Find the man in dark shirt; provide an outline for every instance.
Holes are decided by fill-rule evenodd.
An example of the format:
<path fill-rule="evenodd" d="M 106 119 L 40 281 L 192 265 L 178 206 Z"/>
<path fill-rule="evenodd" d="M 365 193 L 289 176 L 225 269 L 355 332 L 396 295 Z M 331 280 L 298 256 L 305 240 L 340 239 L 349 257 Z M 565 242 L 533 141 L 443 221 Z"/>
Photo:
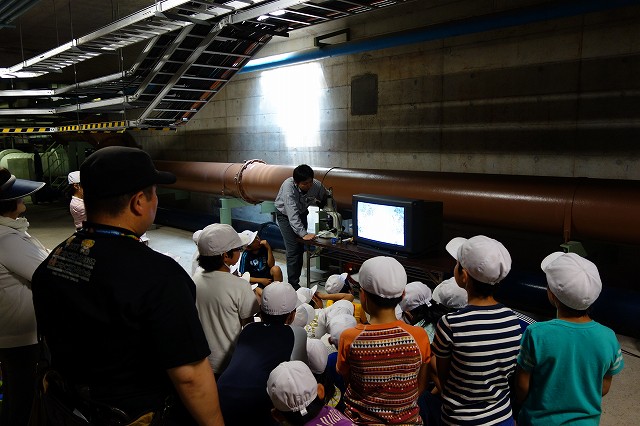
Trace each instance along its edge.
<path fill-rule="evenodd" d="M 158 204 L 155 185 L 175 183 L 175 175 L 156 170 L 148 154 L 136 148 L 106 147 L 89 156 L 80 168 L 88 220 L 80 230 L 59 245 L 34 273 L 32 285 L 34 303 L 39 332 L 43 335 L 50 349 L 52 366 L 67 382 L 71 394 L 97 406 L 105 404 L 123 411 L 130 422 L 148 413 L 166 411 L 165 425 L 216 425 L 222 423 L 215 380 L 207 359 L 210 352 L 195 307 L 195 287 L 188 275 L 174 260 L 139 243 L 139 238 L 153 222 Z"/>

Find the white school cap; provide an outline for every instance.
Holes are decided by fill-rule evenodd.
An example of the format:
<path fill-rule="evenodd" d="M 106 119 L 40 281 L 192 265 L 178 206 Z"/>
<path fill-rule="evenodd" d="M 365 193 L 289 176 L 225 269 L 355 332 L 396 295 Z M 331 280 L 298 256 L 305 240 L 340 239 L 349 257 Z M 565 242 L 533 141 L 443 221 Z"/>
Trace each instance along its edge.
<path fill-rule="evenodd" d="M 313 296 L 316 292 L 318 287 L 319 286 L 315 285 L 314 286 L 310 288 L 302 287 L 298 288 L 297 291 L 298 299 L 299 299 L 301 303 L 308 303 L 312 300 Z"/>
<path fill-rule="evenodd" d="M 356 318 L 352 315 L 341 313 L 330 318 L 328 322 L 328 331 L 330 335 L 330 342 L 338 347 L 339 340 L 341 335 L 343 331 L 349 328 L 355 327 L 357 324 Z"/>
<path fill-rule="evenodd" d="M 451 309 L 459 309 L 467 306 L 468 302 L 468 293 L 456 283 L 455 278 L 452 277 L 439 283 L 433 291 L 432 300 Z"/>
<path fill-rule="evenodd" d="M 198 236 L 197 243 L 199 254 L 203 256 L 215 256 L 220 255 L 234 249 L 243 247 L 243 244 L 237 232 L 230 225 L 217 223 L 206 226 Z"/>
<path fill-rule="evenodd" d="M 541 268 L 545 272 L 550 291 L 565 305 L 576 310 L 585 310 L 591 306 L 599 296 L 602 289 L 602 284 L 598 269 L 595 264 L 584 258 L 574 253 L 555 252 L 545 257 L 541 264 Z"/>
<path fill-rule="evenodd" d="M 511 269 L 511 257 L 508 251 L 499 241 L 482 235 L 478 235 L 468 239 L 460 237 L 453 238 L 446 246 L 446 249 L 474 279 L 480 282 L 488 284 L 497 284 L 505 278 Z"/>
<path fill-rule="evenodd" d="M 322 374 L 325 370 L 327 365 L 328 353 L 328 349 L 326 345 L 320 339 L 308 338 L 306 346 L 307 348 L 308 364 L 311 371 L 315 374 Z"/>
<path fill-rule="evenodd" d="M 359 285 L 367 292 L 387 299 L 399 297 L 403 294 L 407 281 L 407 277 L 405 269 L 395 258 L 384 256 L 377 256 L 364 261 L 359 271 Z"/>
<path fill-rule="evenodd" d="M 271 315 L 281 315 L 288 314 L 294 311 L 299 304 L 297 293 L 289 283 L 278 282 L 276 281 L 268 285 L 263 289 L 262 298 L 262 303 L 261 308 L 264 313 Z"/>
<path fill-rule="evenodd" d="M 411 311 L 417 307 L 423 305 L 429 306 L 429 303 L 432 297 L 432 290 L 425 284 L 415 280 L 414 282 L 408 283 L 405 288 L 405 295 L 399 304 L 399 305 L 403 311 Z"/>
<path fill-rule="evenodd" d="M 345 285 L 347 280 L 348 273 L 345 272 L 339 275 L 338 274 L 334 274 L 328 277 L 325 284 L 325 289 L 327 293 L 332 294 L 339 293 Z"/>
<path fill-rule="evenodd" d="M 68 183 L 71 185 L 80 183 L 80 171 L 73 171 L 68 174 Z"/>
<path fill-rule="evenodd" d="M 242 241 L 244 246 L 248 246 L 249 245 L 254 241 L 258 233 L 259 232 L 255 231 L 246 230 L 239 233 L 240 238 Z"/>
<path fill-rule="evenodd" d="M 312 306 L 307 303 L 304 303 L 299 305 L 296 309 L 295 317 L 292 324 L 297 326 L 304 327 L 308 325 L 312 322 L 315 317 L 315 310 Z"/>
<path fill-rule="evenodd" d="M 270 373 L 267 383 L 267 392 L 275 408 L 280 411 L 285 412 L 299 412 L 303 416 L 307 414 L 307 408 L 317 397 L 317 392 L 318 384 L 310 369 L 304 362 L 295 360 L 281 363 Z"/>

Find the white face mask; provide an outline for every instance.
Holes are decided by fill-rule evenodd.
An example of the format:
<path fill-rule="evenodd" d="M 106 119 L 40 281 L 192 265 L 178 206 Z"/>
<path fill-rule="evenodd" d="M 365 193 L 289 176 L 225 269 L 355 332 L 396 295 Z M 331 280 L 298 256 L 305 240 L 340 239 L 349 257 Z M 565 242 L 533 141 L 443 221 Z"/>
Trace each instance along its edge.
<path fill-rule="evenodd" d="M 231 273 L 232 267 L 234 265 L 236 264 L 230 264 L 225 260 L 232 261 L 233 261 L 233 255 L 230 259 L 227 255 L 227 259 L 222 261 L 224 262 L 223 263 Z"/>

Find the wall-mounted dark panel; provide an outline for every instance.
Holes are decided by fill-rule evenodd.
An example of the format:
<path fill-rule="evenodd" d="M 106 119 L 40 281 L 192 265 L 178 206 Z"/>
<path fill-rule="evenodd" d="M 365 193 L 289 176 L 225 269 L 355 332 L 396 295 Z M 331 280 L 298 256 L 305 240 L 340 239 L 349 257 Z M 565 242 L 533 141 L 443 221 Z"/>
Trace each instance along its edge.
<path fill-rule="evenodd" d="M 364 74 L 353 78 L 351 82 L 351 115 L 373 115 L 377 114 L 378 104 L 378 76 L 375 74 Z"/>

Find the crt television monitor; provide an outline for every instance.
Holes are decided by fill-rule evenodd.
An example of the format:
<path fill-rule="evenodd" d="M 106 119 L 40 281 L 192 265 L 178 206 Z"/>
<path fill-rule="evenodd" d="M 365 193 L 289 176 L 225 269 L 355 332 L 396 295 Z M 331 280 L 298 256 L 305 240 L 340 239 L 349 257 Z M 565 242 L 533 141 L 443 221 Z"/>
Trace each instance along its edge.
<path fill-rule="evenodd" d="M 394 254 L 410 256 L 417 255 L 436 249 L 441 240 L 442 232 L 442 202 L 369 194 L 355 194 L 353 198 L 352 215 L 354 240 L 360 245 Z"/>

